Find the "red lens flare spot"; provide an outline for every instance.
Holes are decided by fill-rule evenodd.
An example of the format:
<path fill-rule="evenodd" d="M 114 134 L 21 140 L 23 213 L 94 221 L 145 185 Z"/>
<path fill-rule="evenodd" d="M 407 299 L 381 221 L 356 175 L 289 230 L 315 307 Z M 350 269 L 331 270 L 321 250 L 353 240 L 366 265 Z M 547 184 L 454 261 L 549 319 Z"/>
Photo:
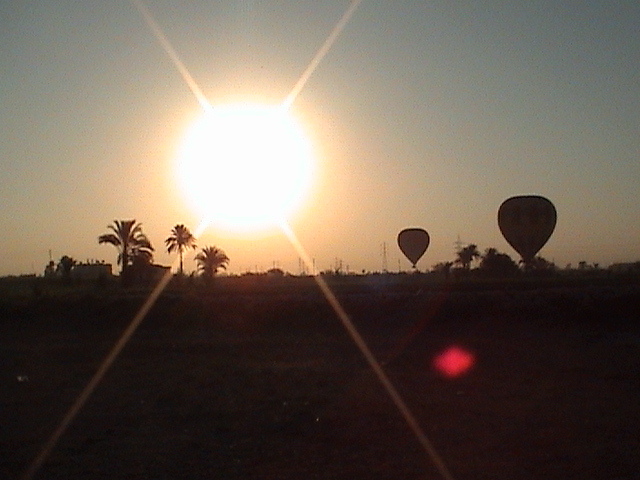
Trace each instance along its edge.
<path fill-rule="evenodd" d="M 446 377 L 453 378 L 460 376 L 468 372 L 475 362 L 475 358 L 473 354 L 462 348 L 457 346 L 451 346 L 435 357 L 433 364 L 435 369 Z"/>

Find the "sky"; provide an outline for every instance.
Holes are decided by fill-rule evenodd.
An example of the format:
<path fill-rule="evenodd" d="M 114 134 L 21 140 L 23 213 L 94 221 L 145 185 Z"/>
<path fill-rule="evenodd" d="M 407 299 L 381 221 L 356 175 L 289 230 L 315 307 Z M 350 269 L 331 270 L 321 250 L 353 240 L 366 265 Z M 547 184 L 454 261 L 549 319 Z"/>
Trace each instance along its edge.
<path fill-rule="evenodd" d="M 290 106 L 312 145 L 316 167 L 311 188 L 288 222 L 319 271 L 340 265 L 350 272 L 411 269 L 395 243 L 398 232 L 407 226 L 427 229 L 432 242 L 417 267 L 424 269 L 455 258 L 455 242 L 475 243 L 481 251 L 491 246 L 518 259 L 497 228 L 497 209 L 512 195 L 537 194 L 552 200 L 558 213 L 556 229 L 540 254 L 562 267 L 582 261 L 601 264 L 640 260 L 640 5 L 637 1 L 476 1 L 472 2 L 363 0 Z M 96 241 L 115 219 L 137 219 L 156 249 L 155 263 L 170 265 L 175 259 L 163 245 L 173 226 L 181 222 L 195 231 L 201 221 L 176 180 L 176 157 L 190 125 L 202 114 L 201 105 L 133 3 L 126 1 L 51 1 L 43 2 L 0 1 L 0 221 L 3 228 L 0 275 L 41 274 L 47 262 L 68 255 L 79 261 L 102 260 L 115 265 L 117 251 Z M 280 103 L 288 96 L 351 2 L 343 0 L 240 0 L 232 2 L 148 0 L 144 3 L 201 91 L 213 106 L 235 101 Z M 230 272 L 264 271 L 274 267 L 300 274 L 299 255 L 282 232 L 274 229 L 248 234 L 210 227 L 198 237 L 198 246 L 215 245 L 227 252 Z M 185 270 L 194 270 L 193 251 L 185 255 Z"/>

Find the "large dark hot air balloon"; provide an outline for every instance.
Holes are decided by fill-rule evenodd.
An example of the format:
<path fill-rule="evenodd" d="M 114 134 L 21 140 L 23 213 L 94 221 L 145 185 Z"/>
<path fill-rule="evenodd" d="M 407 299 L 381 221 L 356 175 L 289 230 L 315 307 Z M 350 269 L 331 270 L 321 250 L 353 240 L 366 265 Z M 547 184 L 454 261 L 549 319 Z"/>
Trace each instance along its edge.
<path fill-rule="evenodd" d="M 557 213 L 553 204 L 547 199 L 541 196 L 533 195 L 511 197 L 503 202 L 498 211 L 498 223 L 500 230 L 507 241 L 522 257 L 523 262 L 527 265 L 547 242 L 554 230 L 557 218 Z"/>
<path fill-rule="evenodd" d="M 417 263 L 429 246 L 430 240 L 429 234 L 423 228 L 408 228 L 401 231 L 398 235 L 397 240 L 399 248 L 415 268 Z"/>

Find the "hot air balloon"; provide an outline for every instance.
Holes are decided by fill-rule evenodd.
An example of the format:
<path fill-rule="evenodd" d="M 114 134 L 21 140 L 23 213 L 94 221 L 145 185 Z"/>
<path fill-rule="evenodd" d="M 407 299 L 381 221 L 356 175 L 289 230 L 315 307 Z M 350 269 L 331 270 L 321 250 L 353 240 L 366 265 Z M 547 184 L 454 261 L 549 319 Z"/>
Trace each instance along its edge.
<path fill-rule="evenodd" d="M 521 256 L 525 265 L 529 264 L 538 252 L 547 242 L 554 230 L 557 218 L 557 212 L 552 202 L 542 196 L 532 195 L 525 196 L 514 196 L 504 201 L 498 211 L 498 223 L 500 230 L 507 241 Z"/>
<path fill-rule="evenodd" d="M 423 228 L 408 228 L 401 231 L 398 235 L 397 240 L 399 248 L 416 269 L 417 263 L 429 246 L 430 240 L 429 234 Z"/>

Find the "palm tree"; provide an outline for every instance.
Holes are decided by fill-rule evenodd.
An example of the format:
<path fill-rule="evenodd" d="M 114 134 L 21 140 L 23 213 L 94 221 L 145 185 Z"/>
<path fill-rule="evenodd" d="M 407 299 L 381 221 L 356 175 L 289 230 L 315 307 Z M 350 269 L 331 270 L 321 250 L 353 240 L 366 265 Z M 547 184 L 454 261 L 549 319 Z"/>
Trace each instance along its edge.
<path fill-rule="evenodd" d="M 173 228 L 169 237 L 165 241 L 168 253 L 172 253 L 174 251 L 178 251 L 180 259 L 180 264 L 179 271 L 181 277 L 183 274 L 183 251 L 189 248 L 196 249 L 196 239 L 192 234 L 189 229 L 182 224 L 176 224 Z"/>
<path fill-rule="evenodd" d="M 229 259 L 225 253 L 220 249 L 214 246 L 208 246 L 203 248 L 195 257 L 198 265 L 198 270 L 202 272 L 203 276 L 208 280 L 212 279 L 219 269 L 226 269 Z"/>
<path fill-rule="evenodd" d="M 114 245 L 118 250 L 117 264 L 121 264 L 121 276 L 124 283 L 128 268 L 138 256 L 146 262 L 151 263 L 154 249 L 146 236 L 142 231 L 142 223 L 136 223 L 136 220 L 114 220 L 113 224 L 108 226 L 111 232 L 99 236 L 98 240 L 99 244 L 106 243 Z"/>
<path fill-rule="evenodd" d="M 471 244 L 467 246 L 460 249 L 457 253 L 458 258 L 456 259 L 455 263 L 461 264 L 465 270 L 469 270 L 471 262 L 475 259 L 482 257 L 478 250 L 477 245 Z"/>

